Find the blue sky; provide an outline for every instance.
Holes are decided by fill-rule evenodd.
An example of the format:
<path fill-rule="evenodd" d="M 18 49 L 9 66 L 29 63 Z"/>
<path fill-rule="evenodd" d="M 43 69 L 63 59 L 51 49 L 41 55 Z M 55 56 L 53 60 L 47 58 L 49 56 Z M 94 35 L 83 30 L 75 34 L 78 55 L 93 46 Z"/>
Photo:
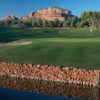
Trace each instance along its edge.
<path fill-rule="evenodd" d="M 74 15 L 80 16 L 81 12 L 90 10 L 92 11 L 96 10 L 94 11 L 100 11 L 100 0 L 0 0 L 0 19 L 1 19 L 6 16 L 10 14 L 13 14 L 18 17 L 25 16 L 27 16 L 29 13 L 34 11 L 38 9 L 44 9 L 49 7 L 56 6 L 67 9 L 71 10 Z"/>

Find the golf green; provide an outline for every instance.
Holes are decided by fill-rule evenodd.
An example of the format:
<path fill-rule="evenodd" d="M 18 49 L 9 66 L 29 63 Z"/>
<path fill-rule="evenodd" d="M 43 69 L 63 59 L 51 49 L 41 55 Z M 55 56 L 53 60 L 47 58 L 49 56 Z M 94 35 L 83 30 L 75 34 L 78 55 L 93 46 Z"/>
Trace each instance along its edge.
<path fill-rule="evenodd" d="M 51 65 L 51 64 L 56 65 L 61 65 L 61 66 L 65 65 L 85 68 L 100 69 L 100 31 L 98 30 L 93 30 L 95 31 L 91 33 L 89 30 L 90 29 L 76 29 L 71 30 L 55 29 L 17 29 L 1 28 L 0 31 L 0 41 L 3 42 L 11 42 L 9 43 L 18 42 L 25 42 L 32 41 L 32 43 L 27 45 L 10 45 L 0 46 L 0 61 L 3 62 L 25 63 L 39 64 L 44 65 L 46 64 Z"/>

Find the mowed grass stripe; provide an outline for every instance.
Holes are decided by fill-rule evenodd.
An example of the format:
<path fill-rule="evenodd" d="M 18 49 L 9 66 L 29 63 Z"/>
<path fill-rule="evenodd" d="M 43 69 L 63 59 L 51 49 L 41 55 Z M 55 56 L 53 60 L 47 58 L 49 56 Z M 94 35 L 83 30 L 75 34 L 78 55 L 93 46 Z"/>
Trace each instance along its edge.
<path fill-rule="evenodd" d="M 21 63 L 25 63 L 42 64 L 50 64 L 63 65 L 67 64 L 68 65 L 73 65 L 77 66 L 93 68 L 95 65 L 95 68 L 98 68 L 100 64 L 100 45 L 100 41 L 99 37 L 97 41 L 97 39 L 89 39 L 85 41 L 86 40 L 76 39 L 69 39 L 61 38 L 63 39 L 56 38 L 50 39 L 52 38 L 43 39 L 44 38 L 40 39 L 33 39 L 32 41 L 33 43 L 29 45 L 21 46 L 8 46 L 0 47 L 0 57 L 1 57 L 0 61 L 5 61 Z"/>
<path fill-rule="evenodd" d="M 100 30 L 96 30 L 95 28 L 91 34 L 90 29 L 80 29 L 66 30 L 56 29 L 58 30 L 52 29 L 18 29 L 0 28 L 0 42 L 19 42 L 32 41 L 32 44 L 21 46 L 1 46 L 0 49 L 0 61 L 5 61 L 19 63 L 24 63 L 43 64 L 43 65 L 46 64 L 66 65 L 64 64 L 72 66 L 71 65 L 79 67 L 91 68 L 96 69 L 96 68 L 100 68 Z"/>

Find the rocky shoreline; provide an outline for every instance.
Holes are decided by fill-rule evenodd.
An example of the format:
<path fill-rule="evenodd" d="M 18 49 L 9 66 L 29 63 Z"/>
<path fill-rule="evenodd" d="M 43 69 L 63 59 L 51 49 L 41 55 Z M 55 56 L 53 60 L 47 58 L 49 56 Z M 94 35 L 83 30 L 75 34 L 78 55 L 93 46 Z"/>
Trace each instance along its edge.
<path fill-rule="evenodd" d="M 100 73 L 100 70 L 96 70 L 80 69 L 66 66 L 62 68 L 63 67 L 57 66 L 52 66 L 44 65 L 40 66 L 42 65 L 25 64 L 17 64 L 2 62 L 0 62 L 0 75 L 3 76 L 8 76 L 17 78 L 28 79 L 32 79 L 41 80 L 52 81 L 66 83 L 70 83 L 80 85 L 97 86 L 99 86 L 100 76 L 99 77 Z"/>

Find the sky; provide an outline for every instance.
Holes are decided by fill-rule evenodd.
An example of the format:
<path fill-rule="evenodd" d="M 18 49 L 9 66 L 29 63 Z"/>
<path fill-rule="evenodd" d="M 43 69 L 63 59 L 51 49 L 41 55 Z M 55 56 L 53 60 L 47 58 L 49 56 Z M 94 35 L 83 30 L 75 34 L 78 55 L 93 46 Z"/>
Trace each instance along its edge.
<path fill-rule="evenodd" d="M 87 11 L 100 11 L 100 0 L 0 0 L 0 19 L 1 19 L 10 14 L 13 14 L 18 17 L 28 16 L 29 14 L 30 13 L 39 9 L 44 9 L 50 7 L 56 6 L 62 8 L 67 9 L 72 11 L 73 15 L 80 16 L 82 12 Z"/>

